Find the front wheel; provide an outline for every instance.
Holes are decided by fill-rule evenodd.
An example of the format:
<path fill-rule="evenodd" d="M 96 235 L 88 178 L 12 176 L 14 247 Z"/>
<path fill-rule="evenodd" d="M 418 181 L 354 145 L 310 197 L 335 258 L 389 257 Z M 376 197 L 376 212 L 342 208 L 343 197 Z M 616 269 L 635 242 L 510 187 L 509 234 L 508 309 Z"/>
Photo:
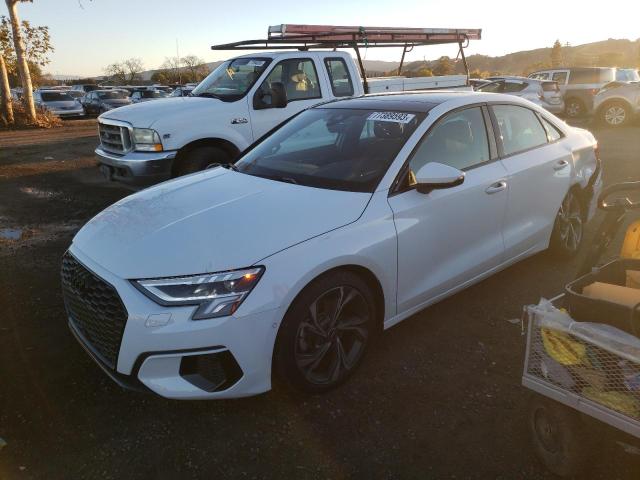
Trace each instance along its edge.
<path fill-rule="evenodd" d="M 583 221 L 584 217 L 583 212 L 583 206 L 575 191 L 571 190 L 567 194 L 564 199 L 557 214 L 551 237 L 550 250 L 562 257 L 569 258 L 575 256 L 578 252 L 582 243 L 584 226 Z"/>
<path fill-rule="evenodd" d="M 629 108 L 624 103 L 618 102 L 613 102 L 606 105 L 601 111 L 601 119 L 604 124 L 611 127 L 620 127 L 628 123 L 630 115 Z"/>
<path fill-rule="evenodd" d="M 333 389 L 350 377 L 359 365 L 372 339 L 375 329 L 376 316 L 375 301 L 370 288 L 358 275 L 348 271 L 339 271 L 322 276 L 307 286 L 294 302 L 285 316 L 278 335 L 274 357 L 274 364 L 278 375 L 295 389 L 311 393 L 319 393 Z"/>
<path fill-rule="evenodd" d="M 179 161 L 175 171 L 175 176 L 180 176 L 204 170 L 210 165 L 215 163 L 222 164 L 227 164 L 231 162 L 232 158 L 226 151 L 218 147 L 206 145 L 194 148 L 185 153 Z"/>

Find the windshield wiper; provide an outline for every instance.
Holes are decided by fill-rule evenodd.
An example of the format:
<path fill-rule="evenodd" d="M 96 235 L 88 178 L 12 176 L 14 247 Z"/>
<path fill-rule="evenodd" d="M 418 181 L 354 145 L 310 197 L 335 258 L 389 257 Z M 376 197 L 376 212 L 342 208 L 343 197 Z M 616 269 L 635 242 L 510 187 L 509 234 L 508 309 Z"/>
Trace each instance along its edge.
<path fill-rule="evenodd" d="M 196 95 L 190 94 L 190 96 L 202 97 L 209 98 L 222 99 L 221 96 L 215 94 L 210 92 L 203 92 Z"/>

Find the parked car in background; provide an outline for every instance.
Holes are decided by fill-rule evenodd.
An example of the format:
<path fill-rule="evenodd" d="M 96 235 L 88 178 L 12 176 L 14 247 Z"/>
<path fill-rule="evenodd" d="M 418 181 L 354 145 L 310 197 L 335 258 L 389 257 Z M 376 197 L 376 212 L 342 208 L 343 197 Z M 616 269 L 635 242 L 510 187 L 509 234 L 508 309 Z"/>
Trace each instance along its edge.
<path fill-rule="evenodd" d="M 152 89 L 162 91 L 168 94 L 171 94 L 173 90 L 173 88 L 169 86 L 159 85 L 152 85 L 151 88 L 154 88 Z"/>
<path fill-rule="evenodd" d="M 565 108 L 561 93 L 557 83 L 553 81 L 539 80 L 525 77 L 511 76 L 505 76 L 501 77 L 492 77 L 494 81 L 476 88 L 477 91 L 488 93 L 504 93 L 524 98 L 538 105 L 555 114 L 563 113 Z"/>
<path fill-rule="evenodd" d="M 138 103 L 165 98 L 169 96 L 166 92 L 158 90 L 144 89 L 146 90 L 136 90 L 132 93 L 130 98 L 132 103 Z"/>
<path fill-rule="evenodd" d="M 616 79 L 616 69 L 611 67 L 593 67 L 575 68 L 560 68 L 538 71 L 529 75 L 529 78 L 544 80 L 549 80 L 557 82 L 562 93 L 565 106 L 565 115 L 570 118 L 576 118 L 592 114 L 594 97 L 602 86 Z"/>
<path fill-rule="evenodd" d="M 193 91 L 193 87 L 179 86 L 170 94 L 170 97 L 181 97 L 188 96 Z"/>
<path fill-rule="evenodd" d="M 34 93 L 34 103 L 38 106 L 45 109 L 62 118 L 77 117 L 83 116 L 85 113 L 84 109 L 81 103 L 66 92 L 58 90 L 36 90 Z"/>
<path fill-rule="evenodd" d="M 479 87 L 486 85 L 492 82 L 488 79 L 484 79 L 470 78 L 469 83 L 473 88 L 475 90 Z"/>
<path fill-rule="evenodd" d="M 85 108 L 87 114 L 100 114 L 121 106 L 130 105 L 132 101 L 129 96 L 128 91 L 112 89 L 113 90 L 95 90 L 86 94 L 82 100 L 82 103 Z"/>
<path fill-rule="evenodd" d="M 616 68 L 616 76 L 615 80 L 622 82 L 636 82 L 640 81 L 640 74 L 638 69 L 628 68 Z"/>
<path fill-rule="evenodd" d="M 630 82 L 626 83 L 616 82 L 612 82 L 601 89 L 596 95 L 594 99 L 594 104 L 595 118 L 607 126 L 616 127 L 624 126 L 640 114 L 640 82 Z"/>
<path fill-rule="evenodd" d="M 233 165 L 221 166 L 137 192 L 97 215 L 78 232 L 62 262 L 63 293 L 71 330 L 106 373 L 120 384 L 146 388 L 162 396 L 177 399 L 213 399 L 254 395 L 270 390 L 275 374 L 300 391 L 319 393 L 340 385 L 356 370 L 378 332 L 520 260 L 550 247 L 565 256 L 576 254 L 583 239 L 583 224 L 595 213 L 594 202 L 601 188 L 601 170 L 595 137 L 587 130 L 571 127 L 537 105 L 515 96 L 462 91 L 365 96 L 334 101 L 303 111 L 256 144 Z M 184 108 L 186 99 L 173 99 Z"/>
<path fill-rule="evenodd" d="M 67 93 L 75 99 L 81 100 L 80 99 L 85 96 L 85 92 L 78 90 L 68 89 L 70 90 L 66 90 L 66 94 Z"/>
<path fill-rule="evenodd" d="M 71 87 L 71 90 L 78 91 L 85 93 L 102 88 L 99 85 L 95 84 L 76 84 Z"/>

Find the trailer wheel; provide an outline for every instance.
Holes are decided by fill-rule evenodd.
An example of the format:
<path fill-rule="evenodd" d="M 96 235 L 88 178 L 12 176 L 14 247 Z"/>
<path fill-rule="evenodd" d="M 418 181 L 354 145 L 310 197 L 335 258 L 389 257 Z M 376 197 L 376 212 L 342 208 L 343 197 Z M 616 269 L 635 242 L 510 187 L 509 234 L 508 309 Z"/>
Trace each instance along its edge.
<path fill-rule="evenodd" d="M 176 166 L 174 176 L 180 176 L 200 171 L 205 169 L 210 165 L 215 163 L 226 164 L 231 162 L 231 156 L 223 149 L 215 146 L 207 145 L 203 145 L 192 149 L 185 153 Z"/>
<path fill-rule="evenodd" d="M 532 441 L 536 455 L 551 472 L 562 477 L 570 477 L 578 475 L 586 468 L 592 447 L 588 434 L 578 412 L 557 402 L 548 399 L 539 395 L 534 395 L 530 403 L 529 418 L 529 424 Z"/>

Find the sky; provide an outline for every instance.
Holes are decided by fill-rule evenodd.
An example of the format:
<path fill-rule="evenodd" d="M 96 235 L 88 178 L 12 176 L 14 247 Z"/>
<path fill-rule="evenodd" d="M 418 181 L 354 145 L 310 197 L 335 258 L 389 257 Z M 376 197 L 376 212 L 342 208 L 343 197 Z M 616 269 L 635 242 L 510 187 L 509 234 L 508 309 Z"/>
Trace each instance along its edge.
<path fill-rule="evenodd" d="M 146 70 L 158 68 L 165 58 L 176 55 L 176 41 L 181 55 L 195 54 L 208 62 L 232 57 L 234 52 L 211 51 L 209 46 L 219 43 L 266 37 L 267 26 L 286 23 L 438 28 L 483 28 L 483 40 L 472 42 L 466 53 L 496 56 L 512 52 L 551 46 L 556 39 L 575 45 L 613 38 L 626 38 L 634 40 L 640 37 L 640 2 L 636 0 L 540 0 L 536 1 L 494 0 L 490 2 L 474 0 L 302 0 L 227 0 L 223 2 L 207 0 L 35 0 L 18 6 L 21 19 L 49 27 L 55 50 L 45 71 L 55 75 L 102 75 L 107 64 L 133 57 L 142 58 Z M 434 59 L 442 55 L 457 56 L 454 46 L 419 47 L 407 56 L 407 60 Z M 364 53 L 366 59 L 399 61 L 401 51 L 395 49 L 370 49 Z M 7 15 L 5 3 L 0 1 L 0 15 Z"/>

